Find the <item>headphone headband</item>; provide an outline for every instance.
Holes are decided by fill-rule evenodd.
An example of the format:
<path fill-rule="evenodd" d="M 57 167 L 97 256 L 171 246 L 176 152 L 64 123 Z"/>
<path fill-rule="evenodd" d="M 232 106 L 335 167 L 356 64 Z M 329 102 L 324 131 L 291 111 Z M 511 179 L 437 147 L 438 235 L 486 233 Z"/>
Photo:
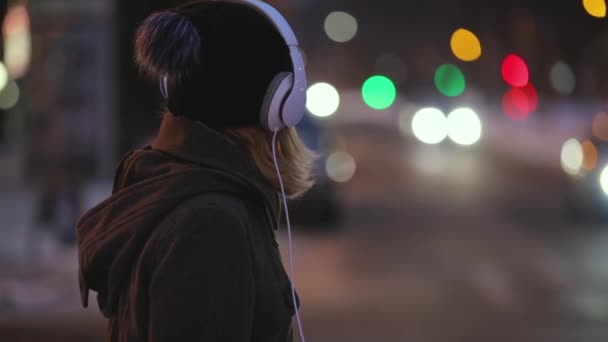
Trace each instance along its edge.
<path fill-rule="evenodd" d="M 183 15 L 194 22 L 196 18 L 190 18 L 190 14 L 181 12 L 181 10 L 187 11 L 192 10 L 196 13 L 196 6 L 204 4 L 231 4 L 250 9 L 257 13 L 271 25 L 281 37 L 289 53 L 292 70 L 288 77 L 280 76 L 286 72 L 278 73 L 274 78 L 285 77 L 278 83 L 281 90 L 275 89 L 268 91 L 264 100 L 263 107 L 260 111 L 260 123 L 266 128 L 273 131 L 279 130 L 285 127 L 293 127 L 300 122 L 305 113 L 307 82 L 303 57 L 299 47 L 298 41 L 291 27 L 285 18 L 272 6 L 259 0 L 203 0 L 190 3 L 176 9 L 176 13 Z M 169 95 L 167 75 L 162 75 L 160 81 L 161 94 L 168 99 Z"/>
<path fill-rule="evenodd" d="M 284 103 L 283 107 L 288 114 L 283 116 L 282 119 L 287 126 L 294 126 L 301 120 L 306 104 L 306 96 L 307 82 L 305 72 L 304 61 L 300 51 L 298 41 L 291 27 L 283 16 L 273 7 L 259 0 L 214 0 L 219 2 L 239 4 L 246 6 L 255 10 L 269 20 L 281 35 L 289 49 L 292 65 L 294 77 L 293 86 Z M 294 113 L 299 110 L 303 113 Z"/>
<path fill-rule="evenodd" d="M 215 1 L 225 3 L 231 3 L 243 5 L 251 8 L 263 15 L 270 21 L 272 22 L 277 30 L 283 38 L 287 46 L 299 46 L 298 41 L 291 27 L 281 13 L 276 10 L 275 8 L 264 2 L 259 0 L 213 0 Z"/>

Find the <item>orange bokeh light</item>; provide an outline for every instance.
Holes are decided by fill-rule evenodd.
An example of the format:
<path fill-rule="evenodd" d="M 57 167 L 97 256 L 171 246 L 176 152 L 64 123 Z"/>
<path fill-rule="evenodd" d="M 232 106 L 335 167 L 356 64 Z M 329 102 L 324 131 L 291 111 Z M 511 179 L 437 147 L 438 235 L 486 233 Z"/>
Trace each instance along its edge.
<path fill-rule="evenodd" d="M 581 145 L 583 152 L 583 163 L 582 168 L 587 171 L 592 171 L 597 166 L 598 162 L 598 151 L 594 144 L 589 140 L 585 140 Z"/>
<path fill-rule="evenodd" d="M 592 124 L 592 132 L 595 137 L 601 140 L 608 141 L 608 114 L 604 112 L 599 112 L 595 117 Z"/>

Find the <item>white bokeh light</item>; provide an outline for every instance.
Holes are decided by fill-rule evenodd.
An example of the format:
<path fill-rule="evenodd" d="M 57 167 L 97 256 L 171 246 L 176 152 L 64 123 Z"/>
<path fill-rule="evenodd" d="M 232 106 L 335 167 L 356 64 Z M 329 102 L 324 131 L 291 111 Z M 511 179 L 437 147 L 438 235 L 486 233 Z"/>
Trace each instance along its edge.
<path fill-rule="evenodd" d="M 482 125 L 479 117 L 472 109 L 466 108 L 460 108 L 453 111 L 449 114 L 447 119 L 448 129 L 448 135 L 452 141 L 458 144 L 467 146 L 475 144 L 480 140 L 482 133 Z"/>
<path fill-rule="evenodd" d="M 330 39 L 336 42 L 342 43 L 347 42 L 351 40 L 356 36 L 358 29 L 358 24 L 356 18 L 349 14 L 345 12 L 336 11 L 329 14 L 325 20 L 324 25 L 324 29 L 326 33 Z"/>
<path fill-rule="evenodd" d="M 576 84 L 576 76 L 574 72 L 570 66 L 566 62 L 560 61 L 553 65 L 550 71 L 550 81 L 552 86 L 558 93 L 566 95 L 572 94 L 575 88 Z"/>
<path fill-rule="evenodd" d="M 9 80 L 8 73 L 6 66 L 5 67 L 4 63 L 0 62 L 0 93 L 3 89 L 4 90 L 7 85 Z"/>
<path fill-rule="evenodd" d="M 356 163 L 353 157 L 349 154 L 345 152 L 336 152 L 331 154 L 327 160 L 326 165 L 326 171 L 329 178 L 336 182 L 340 183 L 344 183 L 349 181 L 354 176 L 356 169 Z"/>
<path fill-rule="evenodd" d="M 608 164 L 603 170 L 600 175 L 600 185 L 604 193 L 608 196 Z"/>
<path fill-rule="evenodd" d="M 583 165 L 584 159 L 584 154 L 583 149 L 579 141 L 575 139 L 568 139 L 564 144 L 561 151 L 561 164 L 565 171 L 569 174 L 574 175 L 578 175 Z"/>
<path fill-rule="evenodd" d="M 412 130 L 415 136 L 421 141 L 427 144 L 438 144 L 446 138 L 448 133 L 447 128 L 447 119 L 443 113 L 443 112 L 435 108 L 423 108 L 414 115 L 412 122 Z"/>
<path fill-rule="evenodd" d="M 30 15 L 25 2 L 21 2 L 10 7 L 4 20 L 2 29 L 4 38 L 4 61 L 9 76 L 13 79 L 18 79 L 25 75 L 30 66 L 32 51 L 32 40 L 30 19 Z"/>
<path fill-rule="evenodd" d="M 4 110 L 8 110 L 13 108 L 18 102 L 20 97 L 20 89 L 17 83 L 13 80 L 9 80 L 4 88 L 0 93 L 0 109 Z"/>
<path fill-rule="evenodd" d="M 324 118 L 331 116 L 336 112 L 340 104 L 340 96 L 336 88 L 329 84 L 321 82 L 310 86 L 307 92 L 307 100 L 306 107 L 310 113 L 317 117 Z"/>

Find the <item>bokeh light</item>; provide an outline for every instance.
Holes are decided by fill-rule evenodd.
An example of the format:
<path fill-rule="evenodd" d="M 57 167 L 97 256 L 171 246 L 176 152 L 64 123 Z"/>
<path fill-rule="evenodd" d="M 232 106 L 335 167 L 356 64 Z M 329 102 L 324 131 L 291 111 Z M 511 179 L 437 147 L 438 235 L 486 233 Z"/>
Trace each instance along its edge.
<path fill-rule="evenodd" d="M 335 87 L 328 83 L 321 82 L 310 86 L 307 92 L 307 100 L 306 107 L 311 114 L 317 117 L 324 118 L 331 116 L 336 112 L 340 104 L 340 97 L 338 92 Z"/>
<path fill-rule="evenodd" d="M 434 80 L 436 86 L 440 93 L 446 96 L 451 97 L 456 97 L 462 94 L 466 87 L 466 83 L 465 78 L 461 70 L 456 66 L 452 64 L 443 64 L 436 70 Z"/>
<path fill-rule="evenodd" d="M 455 31 L 452 35 L 450 43 L 451 49 L 456 57 L 463 61 L 470 62 L 479 59 L 482 53 L 481 43 L 477 37 L 474 33 L 466 29 L 461 28 Z"/>
<path fill-rule="evenodd" d="M 568 95 L 572 94 L 575 88 L 576 84 L 576 77 L 574 72 L 570 66 L 566 62 L 560 61 L 555 63 L 552 67 L 550 71 L 550 81 L 552 86 L 557 92 L 561 94 Z"/>
<path fill-rule="evenodd" d="M 598 151 L 596 147 L 590 140 L 585 140 L 581 145 L 583 152 L 583 162 L 582 169 L 586 171 L 592 171 L 597 166 L 598 160 Z"/>
<path fill-rule="evenodd" d="M 503 79 L 507 84 L 513 87 L 523 87 L 528 84 L 529 80 L 529 70 L 527 65 L 523 59 L 517 55 L 513 54 L 509 54 L 504 60 L 502 64 L 501 71 Z"/>
<path fill-rule="evenodd" d="M 16 82 L 12 80 L 9 80 L 5 88 L 0 92 L 0 109 L 4 110 L 8 110 L 13 108 L 18 102 L 20 97 L 20 89 Z"/>
<path fill-rule="evenodd" d="M 603 191 L 607 196 L 608 194 L 608 164 L 602 171 L 600 175 L 600 186 Z"/>
<path fill-rule="evenodd" d="M 443 141 L 448 136 L 448 127 L 447 118 L 441 110 L 434 108 L 422 108 L 414 116 L 412 120 L 412 130 L 417 139 L 426 144 L 437 144 Z"/>
<path fill-rule="evenodd" d="M 533 112 L 538 108 L 538 94 L 534 86 L 530 83 L 524 87 L 513 88 L 508 91 L 503 98 L 503 110 L 508 117 L 516 121 L 525 120 Z"/>
<path fill-rule="evenodd" d="M 583 0 L 583 5 L 588 14 L 594 17 L 601 18 L 605 17 L 606 15 L 607 8 L 605 0 Z"/>
<path fill-rule="evenodd" d="M 0 93 L 6 87 L 9 80 L 8 72 L 5 66 L 1 61 L 0 64 Z"/>
<path fill-rule="evenodd" d="M 527 105 L 526 109 L 531 113 L 536 111 L 538 107 L 539 99 L 538 92 L 532 83 L 528 83 L 527 85 L 521 88 L 527 99 Z"/>
<path fill-rule="evenodd" d="M 595 137 L 601 140 L 608 141 L 608 114 L 604 112 L 599 112 L 594 118 L 592 124 L 592 132 Z"/>
<path fill-rule="evenodd" d="M 365 103 L 370 107 L 377 110 L 383 110 L 388 108 L 393 104 L 396 99 L 396 88 L 393 82 L 388 77 L 377 75 L 366 80 L 362 88 L 362 96 Z"/>
<path fill-rule="evenodd" d="M 26 74 L 29 68 L 31 60 L 31 40 L 30 17 L 25 4 L 21 3 L 9 8 L 3 24 L 4 48 L 4 60 L 9 76 L 14 79 L 20 78 Z"/>
<path fill-rule="evenodd" d="M 482 125 L 479 117 L 471 108 L 459 108 L 450 113 L 447 118 L 447 123 L 448 135 L 451 140 L 458 144 L 467 146 L 475 144 L 480 140 L 482 133 Z"/>
<path fill-rule="evenodd" d="M 376 74 L 385 75 L 390 78 L 397 83 L 404 81 L 407 75 L 407 66 L 402 58 L 397 55 L 393 53 L 386 53 L 379 57 L 376 61 L 374 67 L 374 71 Z"/>
<path fill-rule="evenodd" d="M 339 183 L 343 183 L 347 182 L 352 179 L 356 171 L 356 163 L 353 157 L 349 154 L 345 152 L 335 152 L 330 155 L 327 160 L 326 165 L 326 170 L 328 177 L 334 181 Z"/>
<path fill-rule="evenodd" d="M 568 139 L 564 144 L 561 151 L 561 164 L 563 168 L 568 174 L 573 175 L 578 175 L 583 165 L 584 158 L 583 149 L 581 145 L 578 140 L 574 139 Z"/>
<path fill-rule="evenodd" d="M 342 43 L 347 42 L 351 40 L 356 36 L 358 29 L 358 24 L 356 18 L 345 12 L 337 11 L 329 14 L 326 18 L 324 24 L 324 28 L 326 33 L 331 40 Z"/>
<path fill-rule="evenodd" d="M 528 107 L 527 102 L 527 97 L 523 91 L 519 88 L 512 88 L 504 95 L 503 100 L 503 110 L 506 115 L 510 118 L 514 120 L 519 121 L 527 119 L 530 113 L 526 108 Z"/>

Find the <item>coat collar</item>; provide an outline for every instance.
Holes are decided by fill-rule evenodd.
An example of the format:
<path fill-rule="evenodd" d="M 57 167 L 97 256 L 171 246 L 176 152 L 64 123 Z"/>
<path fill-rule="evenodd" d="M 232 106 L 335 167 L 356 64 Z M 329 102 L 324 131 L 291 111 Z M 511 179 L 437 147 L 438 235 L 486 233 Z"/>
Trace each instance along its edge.
<path fill-rule="evenodd" d="M 153 149 L 159 150 L 189 162 L 221 171 L 232 176 L 238 181 L 245 182 L 259 192 L 272 210 L 275 218 L 279 210 L 279 204 L 277 194 L 263 176 L 242 146 L 231 140 L 225 135 L 217 131 L 184 117 L 177 117 L 167 112 L 164 117 L 158 134 L 152 145 Z"/>

